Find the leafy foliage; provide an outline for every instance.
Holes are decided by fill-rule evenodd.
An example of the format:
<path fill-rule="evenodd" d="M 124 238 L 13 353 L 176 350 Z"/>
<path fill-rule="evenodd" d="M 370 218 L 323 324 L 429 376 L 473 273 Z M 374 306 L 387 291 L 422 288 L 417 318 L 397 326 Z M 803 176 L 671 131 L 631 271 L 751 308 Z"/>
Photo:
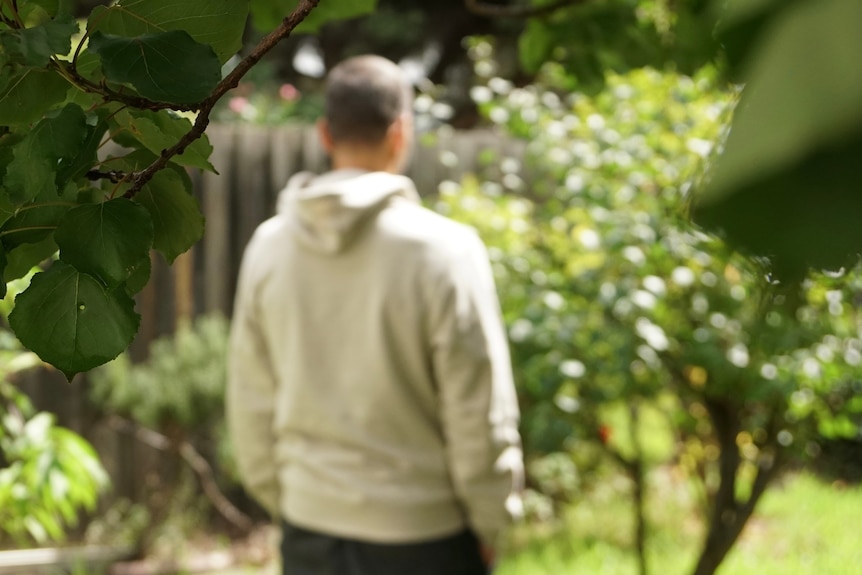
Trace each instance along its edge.
<path fill-rule="evenodd" d="M 311 1 L 264 3 L 241 0 L 125 0 L 93 9 L 86 22 L 77 22 L 68 11 L 68 3 L 36 0 L 0 3 L 0 270 L 7 282 L 21 276 L 60 249 L 60 259 L 36 277 L 23 294 L 9 322 L 22 342 L 69 377 L 113 359 L 129 345 L 139 323 L 130 297 L 148 282 L 151 249 L 158 251 L 170 262 L 201 238 L 204 223 L 185 168 L 213 169 L 208 159 L 213 149 L 202 134 L 215 103 L 241 76 L 222 78 L 222 66 L 242 47 L 242 37 L 252 4 L 257 21 L 268 21 L 275 27 L 296 7 L 296 25 L 315 3 Z M 327 0 L 306 27 L 310 31 L 329 19 L 350 17 L 373 9 L 375 1 Z M 121 157 L 108 157 L 98 152 L 110 140 L 129 150 Z M 256 60 L 251 59 L 238 67 L 243 74 Z M 190 121 L 188 113 L 197 114 L 195 127 Z"/>
<path fill-rule="evenodd" d="M 31 538 L 40 543 L 63 539 L 65 525 L 76 525 L 79 509 L 91 511 L 95 508 L 98 494 L 108 483 L 107 476 L 91 446 L 80 436 L 55 424 L 54 416 L 44 412 L 35 412 L 25 397 L 5 381 L 0 383 L 0 400 L 3 404 L 5 413 L 0 431 L 0 452 L 7 464 L 0 473 L 0 530 L 19 542 Z"/>
<path fill-rule="evenodd" d="M 228 321 L 220 315 L 198 317 L 193 324 L 182 324 L 174 335 L 154 341 L 151 345 L 148 361 L 133 365 L 127 355 L 122 355 L 93 373 L 93 398 L 96 403 L 113 412 L 127 415 L 142 425 L 156 429 L 164 429 L 173 425 L 178 425 L 189 431 L 206 427 L 221 419 L 220 415 L 223 411 L 228 333 Z"/>
<path fill-rule="evenodd" d="M 568 72 L 568 88 L 596 93 L 603 86 L 607 72 L 621 73 L 646 66 L 660 69 L 668 67 L 692 75 L 705 65 L 715 62 L 719 48 L 712 35 L 717 13 L 710 0 L 686 0 L 672 3 L 653 0 L 608 0 L 575 3 L 571 6 L 540 17 L 530 18 L 520 38 L 521 61 L 530 72 L 537 72 L 545 62 L 553 61 L 562 64 Z M 538 7 L 543 2 L 532 2 Z"/>
<path fill-rule="evenodd" d="M 18 545 L 30 539 L 40 543 L 63 539 L 66 527 L 75 525 L 82 510 L 93 511 L 99 494 L 108 484 L 107 476 L 91 446 L 81 437 L 67 429 L 57 426 L 53 415 L 35 410 L 26 396 L 17 390 L 11 382 L 15 375 L 41 364 L 35 354 L 23 351 L 8 330 L 0 330 L 0 463 L 0 535 L 9 537 Z M 0 305 L 0 316 L 8 315 L 11 300 L 26 281 L 14 282 L 7 297 Z"/>
<path fill-rule="evenodd" d="M 593 98 L 578 94 L 563 96 L 554 88 L 566 85 L 565 70 L 552 64 L 543 70 L 543 84 L 519 88 L 497 78 L 473 90 L 487 116 L 528 141 L 528 162 L 522 171 L 513 159 L 503 159 L 486 180 L 470 179 L 443 187 L 438 209 L 476 226 L 490 245 L 519 380 L 525 440 L 532 457 L 563 451 L 581 461 L 597 447 L 627 467 L 671 462 L 702 483 L 717 521 L 709 533 L 723 538 L 719 544 L 709 540 L 701 560 L 720 560 L 753 508 L 777 465 L 791 457 L 816 457 L 822 435 L 856 437 L 862 423 L 852 390 L 859 390 L 860 334 L 854 302 L 862 284 L 858 270 L 841 277 L 813 274 L 800 290 L 770 281 L 761 262 L 742 257 L 717 238 L 702 233 L 685 218 L 686 192 L 695 186 L 729 117 L 735 95 L 718 91 L 708 70 L 693 79 L 646 69 L 607 78 L 607 90 Z M 650 412 L 667 437 L 677 439 L 664 444 L 645 432 L 644 420 Z"/>

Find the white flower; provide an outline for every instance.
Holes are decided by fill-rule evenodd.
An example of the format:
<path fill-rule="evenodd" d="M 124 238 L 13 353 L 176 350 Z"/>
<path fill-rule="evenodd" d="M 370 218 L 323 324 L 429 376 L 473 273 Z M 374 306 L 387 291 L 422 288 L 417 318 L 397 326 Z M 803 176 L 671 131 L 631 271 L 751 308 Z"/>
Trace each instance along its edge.
<path fill-rule="evenodd" d="M 570 414 L 575 413 L 579 410 L 581 405 L 579 401 L 575 398 L 570 397 L 562 395 L 558 395 L 554 401 L 558 408 L 565 412 Z"/>
<path fill-rule="evenodd" d="M 679 266 L 672 271 L 671 280 L 677 285 L 684 288 L 692 285 L 695 280 L 695 274 L 690 268 L 683 266 Z"/>
<path fill-rule="evenodd" d="M 712 150 L 713 145 L 710 141 L 698 138 L 690 138 L 687 142 L 687 149 L 692 152 L 702 157 L 707 157 Z"/>
<path fill-rule="evenodd" d="M 635 324 L 636 333 L 652 348 L 657 351 L 666 351 L 669 346 L 669 341 L 662 328 L 645 318 L 639 318 Z"/>
<path fill-rule="evenodd" d="M 622 251 L 622 255 L 628 260 L 632 263 L 639 266 L 644 264 L 646 261 L 646 257 L 641 249 L 635 246 L 626 246 Z"/>
<path fill-rule="evenodd" d="M 578 234 L 578 238 L 582 245 L 588 250 L 594 250 L 599 248 L 601 244 L 600 236 L 595 230 L 587 228 L 579 231 Z"/>
<path fill-rule="evenodd" d="M 532 334 L 534 327 L 530 321 L 524 318 L 522 318 L 515 321 L 512 325 L 509 331 L 510 337 L 513 342 L 521 342 L 527 339 Z"/>
<path fill-rule="evenodd" d="M 589 128 L 596 131 L 604 129 L 605 125 L 605 120 L 601 115 L 597 114 L 591 114 L 587 119 L 587 124 Z"/>
<path fill-rule="evenodd" d="M 778 374 L 778 369 L 774 364 L 770 363 L 764 363 L 761 368 L 760 373 L 763 378 L 769 380 L 773 380 Z"/>
<path fill-rule="evenodd" d="M 647 290 L 660 297 L 666 294 L 666 285 L 663 279 L 654 275 L 648 275 L 643 280 L 643 285 Z"/>
<path fill-rule="evenodd" d="M 565 184 L 566 188 L 571 191 L 575 193 L 579 193 L 584 189 L 585 185 L 585 180 L 582 174 L 578 173 L 570 173 L 566 179 Z"/>
<path fill-rule="evenodd" d="M 819 362 L 814 358 L 809 357 L 803 361 L 802 370 L 804 374 L 810 378 L 815 379 L 819 378 L 821 375 L 821 367 Z"/>
<path fill-rule="evenodd" d="M 650 292 L 643 290 L 635 290 L 630 297 L 632 302 L 637 306 L 643 309 L 653 309 L 657 302 L 657 298 Z"/>
<path fill-rule="evenodd" d="M 557 292 L 550 291 L 545 293 L 543 300 L 546 306 L 551 309 L 556 311 L 561 309 L 564 306 L 565 302 L 564 298 Z"/>
<path fill-rule="evenodd" d="M 582 377 L 586 372 L 586 367 L 581 361 L 574 359 L 569 359 L 560 363 L 559 368 L 560 372 L 565 376 L 574 379 Z"/>
<path fill-rule="evenodd" d="M 729 349 L 726 356 L 728 361 L 735 366 L 741 368 L 745 368 L 749 363 L 750 359 L 747 347 L 743 343 L 738 343 Z"/>

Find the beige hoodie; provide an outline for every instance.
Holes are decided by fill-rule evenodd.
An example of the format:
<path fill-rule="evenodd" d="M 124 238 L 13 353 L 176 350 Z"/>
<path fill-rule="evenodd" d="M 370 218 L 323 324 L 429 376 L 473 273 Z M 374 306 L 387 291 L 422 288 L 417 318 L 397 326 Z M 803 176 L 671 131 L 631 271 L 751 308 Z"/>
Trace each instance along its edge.
<path fill-rule="evenodd" d="M 506 339 L 486 249 L 473 230 L 422 208 L 411 180 L 391 174 L 341 170 L 318 177 L 303 173 L 293 177 L 280 197 L 278 215 L 260 225 L 247 247 L 240 273 L 231 334 L 227 413 L 239 473 L 249 490 L 270 511 L 296 525 L 337 536 L 384 543 L 414 542 L 449 535 L 469 526 L 490 544 L 509 519 L 523 473 L 517 424 L 519 416 Z"/>

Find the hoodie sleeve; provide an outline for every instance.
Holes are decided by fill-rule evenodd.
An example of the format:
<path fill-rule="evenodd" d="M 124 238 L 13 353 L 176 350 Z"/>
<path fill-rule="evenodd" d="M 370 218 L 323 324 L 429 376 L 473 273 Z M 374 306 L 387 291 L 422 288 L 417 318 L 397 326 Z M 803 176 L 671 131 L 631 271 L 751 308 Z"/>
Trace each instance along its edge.
<path fill-rule="evenodd" d="M 251 249 L 247 249 L 240 271 L 231 328 L 228 363 L 228 377 L 226 397 L 226 414 L 228 430 L 239 475 L 250 494 L 274 516 L 279 516 L 280 491 L 274 457 L 275 442 L 273 428 L 276 383 L 267 347 L 260 328 L 254 294 L 257 287 L 252 273 L 254 265 Z"/>
<path fill-rule="evenodd" d="M 439 391 L 441 415 L 451 476 L 458 496 L 467 513 L 470 525 L 485 543 L 493 545 L 500 530 L 509 523 L 518 506 L 518 497 L 523 485 L 523 463 L 518 425 L 519 413 L 507 341 L 492 273 L 486 249 L 476 234 L 470 231 L 456 253 L 451 256 L 438 280 L 435 301 L 431 304 L 432 360 Z"/>

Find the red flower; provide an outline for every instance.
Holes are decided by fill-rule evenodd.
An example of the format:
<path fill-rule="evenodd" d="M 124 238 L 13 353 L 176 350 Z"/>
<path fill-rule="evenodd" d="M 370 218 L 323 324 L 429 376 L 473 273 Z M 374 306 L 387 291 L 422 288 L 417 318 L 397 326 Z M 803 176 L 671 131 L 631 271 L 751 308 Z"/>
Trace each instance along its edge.
<path fill-rule="evenodd" d="M 603 424 L 599 426 L 598 431 L 599 438 L 602 443 L 606 445 L 609 441 L 612 433 L 612 429 L 608 426 Z"/>

